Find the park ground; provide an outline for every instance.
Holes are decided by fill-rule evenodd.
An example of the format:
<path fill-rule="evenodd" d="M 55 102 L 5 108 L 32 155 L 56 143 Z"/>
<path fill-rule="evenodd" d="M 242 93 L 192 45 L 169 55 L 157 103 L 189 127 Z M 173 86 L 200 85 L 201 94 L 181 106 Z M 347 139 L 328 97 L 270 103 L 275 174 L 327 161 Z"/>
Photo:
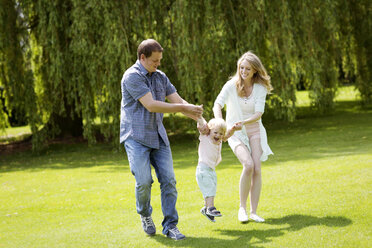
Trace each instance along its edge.
<path fill-rule="evenodd" d="M 134 183 L 124 151 L 115 151 L 107 144 L 88 145 L 82 142 L 54 143 L 42 155 L 36 155 L 27 149 L 0 154 L 0 247 L 214 247 L 372 247 L 372 210 L 372 110 L 361 108 L 355 93 L 349 86 L 339 92 L 334 113 L 320 116 L 309 107 L 306 92 L 298 92 L 299 113 L 295 123 L 277 121 L 273 122 L 263 120 L 268 133 L 269 143 L 275 154 L 262 164 L 263 185 L 258 214 L 266 219 L 265 223 L 239 223 L 236 217 L 239 205 L 238 188 L 241 166 L 227 145 L 223 144 L 222 161 L 217 168 L 218 185 L 215 203 L 223 215 L 216 223 L 209 222 L 199 211 L 204 202 L 195 180 L 195 169 L 197 162 L 197 139 L 195 135 L 171 136 L 171 140 L 178 192 L 179 229 L 187 236 L 186 240 L 176 242 L 161 235 L 161 223 L 162 219 L 159 184 L 155 174 L 152 194 L 153 218 L 157 228 L 157 236 L 147 237 L 142 230 L 139 217 L 135 211 Z M 1 140 L 13 139 L 28 132 L 27 127 L 8 129 Z"/>

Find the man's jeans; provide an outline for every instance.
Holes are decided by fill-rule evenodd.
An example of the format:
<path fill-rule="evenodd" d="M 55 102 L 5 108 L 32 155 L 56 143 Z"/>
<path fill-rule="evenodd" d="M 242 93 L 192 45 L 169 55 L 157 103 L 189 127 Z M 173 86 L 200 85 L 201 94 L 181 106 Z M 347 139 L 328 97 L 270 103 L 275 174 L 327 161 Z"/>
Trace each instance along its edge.
<path fill-rule="evenodd" d="M 160 142 L 159 149 L 150 148 L 139 143 L 131 139 L 127 139 L 124 144 L 127 154 L 132 174 L 135 176 L 136 183 L 135 192 L 137 213 L 146 217 L 152 215 L 152 208 L 150 203 L 151 195 L 151 187 L 153 182 L 150 163 L 154 168 L 160 185 L 161 193 L 161 202 L 164 219 L 162 223 L 163 229 L 163 234 L 167 234 L 169 229 L 178 224 L 178 214 L 175 207 L 177 198 L 176 182 L 174 173 L 172 156 L 170 147 L 165 145 L 161 138 L 159 136 Z"/>

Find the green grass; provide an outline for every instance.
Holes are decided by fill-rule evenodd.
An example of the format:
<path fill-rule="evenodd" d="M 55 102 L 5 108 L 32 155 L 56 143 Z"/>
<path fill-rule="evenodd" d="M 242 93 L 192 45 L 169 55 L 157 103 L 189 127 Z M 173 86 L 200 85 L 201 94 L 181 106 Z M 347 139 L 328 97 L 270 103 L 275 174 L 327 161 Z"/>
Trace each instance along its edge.
<path fill-rule="evenodd" d="M 203 200 L 195 179 L 195 169 L 197 162 L 197 141 L 194 136 L 171 137 L 175 171 L 179 193 L 177 205 L 180 218 L 178 227 L 187 237 L 185 241 L 174 242 L 161 235 L 161 224 L 162 218 L 159 186 L 155 174 L 152 194 L 153 218 L 157 228 L 157 235 L 149 238 L 143 233 L 138 216 L 135 211 L 134 178 L 131 174 L 124 151 L 114 153 L 108 145 L 101 144 L 90 147 L 84 144 L 52 145 L 42 156 L 37 156 L 28 151 L 0 156 L 0 247 L 214 247 L 372 247 L 371 209 L 372 203 L 372 110 L 360 110 L 358 103 L 341 98 L 336 104 L 336 110 L 332 115 L 320 117 L 302 116 L 294 123 L 264 121 L 268 133 L 269 143 L 275 154 L 263 163 L 263 187 L 258 213 L 268 221 L 261 223 L 240 224 L 237 219 L 237 211 L 239 206 L 238 187 L 241 166 L 225 143 L 222 152 L 223 161 L 217 168 L 218 183 L 216 205 L 224 216 L 212 224 L 199 213 Z"/>
<path fill-rule="evenodd" d="M 342 101 L 353 101 L 360 100 L 360 96 L 358 91 L 355 88 L 355 86 L 343 86 L 345 87 L 340 87 L 336 93 L 335 102 Z M 296 105 L 298 107 L 306 107 L 310 105 L 309 91 L 297 91 L 296 96 L 297 100 Z"/>
<path fill-rule="evenodd" d="M 21 140 L 31 135 L 31 130 L 29 126 L 23 126 L 19 127 L 15 127 L 7 128 L 5 130 L 1 130 L 0 128 L 0 144 L 8 144 L 8 143 L 16 141 Z"/>

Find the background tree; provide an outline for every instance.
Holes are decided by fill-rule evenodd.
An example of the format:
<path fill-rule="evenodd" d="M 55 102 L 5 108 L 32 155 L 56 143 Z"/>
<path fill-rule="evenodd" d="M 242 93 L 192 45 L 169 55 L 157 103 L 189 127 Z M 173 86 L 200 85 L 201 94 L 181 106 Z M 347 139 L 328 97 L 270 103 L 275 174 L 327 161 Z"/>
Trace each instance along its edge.
<path fill-rule="evenodd" d="M 9 126 L 8 117 L 12 117 L 16 119 L 26 119 L 30 126 L 32 132 L 37 132 L 37 123 L 40 123 L 36 109 L 36 97 L 34 89 L 35 88 L 33 75 L 30 60 L 31 53 L 29 43 L 29 35 L 28 31 L 29 23 L 23 14 L 21 5 L 11 0 L 1 0 L 0 3 L 0 87 L 2 87 L 2 95 L 4 101 L 0 101 L 0 129 Z M 20 116 L 21 113 L 26 116 Z M 11 110 L 17 110 L 16 112 Z"/>
<path fill-rule="evenodd" d="M 108 140 L 118 143 L 120 106 L 120 81 L 124 70 L 135 62 L 137 45 L 144 39 L 151 38 L 157 39 L 165 49 L 161 70 L 165 71 L 182 96 L 190 102 L 204 105 L 206 118 L 211 118 L 213 102 L 223 85 L 236 71 L 236 61 L 244 52 L 251 50 L 261 58 L 271 77 L 274 88 L 273 94 L 268 97 L 268 110 L 278 119 L 294 121 L 296 116 L 296 89 L 309 89 L 312 104 L 318 113 L 331 113 L 338 87 L 343 83 L 354 84 L 360 91 L 363 105 L 368 105 L 372 102 L 371 67 L 371 3 L 367 0 L 343 0 L 329 1 L 313 0 L 293 1 L 237 0 L 205 0 L 201 1 L 163 0 L 122 1 L 76 0 L 0 0 L 0 84 L 4 89 L 5 103 L 0 102 L 0 128 L 9 125 L 5 109 L 24 114 L 32 130 L 34 149 L 41 148 L 45 140 L 58 136 L 83 136 L 91 143 L 95 142 L 97 133 L 101 133 Z"/>

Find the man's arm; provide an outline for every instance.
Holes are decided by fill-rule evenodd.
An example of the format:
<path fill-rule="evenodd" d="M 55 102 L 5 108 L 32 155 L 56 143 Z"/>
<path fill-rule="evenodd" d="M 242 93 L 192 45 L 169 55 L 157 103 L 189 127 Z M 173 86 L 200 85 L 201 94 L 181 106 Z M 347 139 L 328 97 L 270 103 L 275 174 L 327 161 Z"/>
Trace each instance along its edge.
<path fill-rule="evenodd" d="M 202 107 L 178 101 L 179 102 L 175 102 L 167 103 L 162 101 L 154 100 L 151 92 L 147 92 L 143 97 L 139 98 L 139 100 L 144 107 L 150 112 L 165 113 L 172 113 L 179 112 L 186 113 L 191 116 L 198 118 L 202 115 L 203 111 Z"/>
<path fill-rule="evenodd" d="M 202 110 L 200 114 L 199 113 L 199 112 L 195 114 L 194 112 L 186 111 L 179 111 L 183 114 L 188 117 L 196 121 L 200 118 L 203 112 L 203 108 L 202 105 L 198 106 L 190 104 L 182 98 L 181 98 L 177 92 L 176 92 L 167 96 L 166 96 L 170 103 L 171 102 L 173 104 L 184 104 L 194 106 L 199 108 Z"/>

